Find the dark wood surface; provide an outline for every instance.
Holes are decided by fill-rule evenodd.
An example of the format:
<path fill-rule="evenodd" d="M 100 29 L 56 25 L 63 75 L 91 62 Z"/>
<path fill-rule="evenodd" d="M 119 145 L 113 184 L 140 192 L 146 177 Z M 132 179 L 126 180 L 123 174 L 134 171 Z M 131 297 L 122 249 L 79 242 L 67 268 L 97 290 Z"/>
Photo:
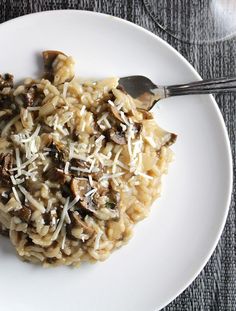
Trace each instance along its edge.
<path fill-rule="evenodd" d="M 5 0 L 0 0 L 0 23 L 18 16 L 34 12 L 55 9 L 81 9 L 101 12 L 114 15 L 131 21 L 147 29 L 156 34 L 165 40 L 177 50 L 190 62 L 203 78 L 226 76 L 236 76 L 236 38 L 231 38 L 230 40 L 207 44 L 197 44 L 191 38 L 192 43 L 187 43 L 174 38 L 160 28 L 157 23 L 155 16 L 150 14 L 150 8 L 158 4 L 158 0 L 80 0 L 82 1 L 70 0 L 66 1 L 60 0 L 11 1 Z M 164 310 L 168 311 L 181 310 L 179 311 L 200 310 L 204 311 L 211 310 L 221 310 L 232 311 L 236 310 L 236 230 L 235 207 L 235 187 L 236 183 L 234 180 L 233 194 L 229 213 L 224 231 L 217 247 L 207 265 L 196 279 L 177 299 L 167 306 Z M 231 144 L 234 164 L 235 168 L 235 158 L 236 144 L 235 140 L 236 132 L 236 94 L 218 94 L 216 99 L 224 118 L 228 131 Z M 190 31 L 184 14 L 188 14 L 189 10 L 188 6 L 190 1 L 175 0 L 172 4 L 172 9 L 168 10 L 168 14 L 161 10 L 159 14 L 161 20 L 165 21 L 177 18 L 181 26 L 186 22 L 186 27 L 180 27 L 186 31 L 185 37 L 190 37 L 189 32 Z M 182 5 L 176 5 L 182 1 Z M 192 33 L 196 30 L 191 29 Z M 201 29 L 200 25 L 197 29 Z"/>

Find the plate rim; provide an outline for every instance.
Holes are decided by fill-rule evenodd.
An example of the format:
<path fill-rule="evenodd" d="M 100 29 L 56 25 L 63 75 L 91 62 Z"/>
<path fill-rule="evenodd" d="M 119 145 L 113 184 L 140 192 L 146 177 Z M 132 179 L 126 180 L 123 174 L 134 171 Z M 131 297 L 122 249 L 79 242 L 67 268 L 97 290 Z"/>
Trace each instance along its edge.
<path fill-rule="evenodd" d="M 219 121 L 219 126 L 220 125 L 223 131 L 224 140 L 226 144 L 226 148 L 228 167 L 228 174 L 229 178 L 227 181 L 229 182 L 229 186 L 227 190 L 227 199 L 225 203 L 224 214 L 221 221 L 221 224 L 218 228 L 218 232 L 211 247 L 202 261 L 201 265 L 199 267 L 189 280 L 182 286 L 165 302 L 161 304 L 158 308 L 158 311 L 165 307 L 173 301 L 189 287 L 201 272 L 207 264 L 216 248 L 219 241 L 222 235 L 226 222 L 229 211 L 231 201 L 233 186 L 233 161 L 230 141 L 226 125 L 223 116 L 217 103 L 213 95 L 207 95 L 213 105 Z M 149 36 L 158 41 L 185 63 L 185 64 L 197 80 L 202 80 L 201 76 L 189 61 L 179 52 L 166 41 L 157 35 L 153 33 L 149 30 L 132 22 L 116 16 L 110 14 L 87 10 L 65 9 L 60 10 L 48 10 L 26 14 L 21 16 L 16 17 L 1 23 L 0 26 L 0 30 L 8 25 L 23 21 L 31 18 L 36 15 L 41 15 L 39 16 L 54 14 L 79 14 L 98 15 L 107 18 L 114 18 L 117 22 L 121 23 L 126 24 L 131 27 L 144 33 Z"/>

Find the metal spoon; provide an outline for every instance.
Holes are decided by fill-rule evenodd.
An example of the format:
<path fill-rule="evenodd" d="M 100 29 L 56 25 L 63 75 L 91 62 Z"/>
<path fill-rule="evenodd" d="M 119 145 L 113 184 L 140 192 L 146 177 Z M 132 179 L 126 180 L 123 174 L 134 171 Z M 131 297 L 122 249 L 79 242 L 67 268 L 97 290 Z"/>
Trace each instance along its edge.
<path fill-rule="evenodd" d="M 138 76 L 131 76 L 120 78 L 119 81 L 120 88 L 125 91 L 134 98 L 138 99 L 142 102 L 142 106 L 140 107 L 146 110 L 150 110 L 156 102 L 162 99 L 167 98 L 173 96 L 185 95 L 200 94 L 205 94 L 225 92 L 236 91 L 236 78 L 223 78 L 211 79 L 202 81 L 198 81 L 184 84 L 180 84 L 167 86 L 158 86 L 154 84 L 151 80 L 144 76 L 136 75 Z"/>

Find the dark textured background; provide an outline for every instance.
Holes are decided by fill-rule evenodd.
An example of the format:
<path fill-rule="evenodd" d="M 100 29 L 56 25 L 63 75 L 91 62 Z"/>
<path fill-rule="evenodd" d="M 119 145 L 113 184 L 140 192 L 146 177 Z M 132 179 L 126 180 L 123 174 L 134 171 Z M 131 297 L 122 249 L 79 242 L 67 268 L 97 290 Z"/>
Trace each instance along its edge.
<path fill-rule="evenodd" d="M 186 32 L 183 37 L 191 37 L 191 44 L 183 42 L 172 37 L 164 31 L 160 29 L 153 14 L 153 6 L 158 5 L 158 0 L 80 0 L 82 1 L 70 0 L 66 1 L 60 0 L 34 0 L 14 1 L 0 0 L 0 23 L 21 15 L 47 10 L 62 9 L 80 9 L 101 12 L 111 14 L 131 21 L 143 27 L 160 36 L 181 53 L 195 68 L 200 74 L 204 78 L 223 76 L 236 76 L 236 38 L 216 43 L 204 44 L 196 44 L 192 38 L 197 35 L 194 28 L 190 34 L 189 25 L 183 26 L 187 22 L 185 17 L 189 10 L 188 6 L 190 1 L 183 1 L 181 6 L 176 4 L 178 4 L 183 0 L 174 0 L 176 7 L 172 4 L 173 8 L 165 15 L 161 9 L 158 17 L 169 22 L 177 18 L 179 24 Z M 236 230 L 235 207 L 235 180 L 234 187 L 230 209 L 226 225 L 219 243 L 210 260 L 202 272 L 190 286 L 174 301 L 166 307 L 163 311 L 167 311 L 180 310 L 180 311 L 199 310 L 204 311 L 217 310 L 236 311 Z M 227 126 L 231 143 L 235 168 L 235 158 L 236 144 L 235 140 L 236 132 L 236 94 L 218 94 L 216 98 Z M 197 27 L 197 32 L 202 27 Z"/>

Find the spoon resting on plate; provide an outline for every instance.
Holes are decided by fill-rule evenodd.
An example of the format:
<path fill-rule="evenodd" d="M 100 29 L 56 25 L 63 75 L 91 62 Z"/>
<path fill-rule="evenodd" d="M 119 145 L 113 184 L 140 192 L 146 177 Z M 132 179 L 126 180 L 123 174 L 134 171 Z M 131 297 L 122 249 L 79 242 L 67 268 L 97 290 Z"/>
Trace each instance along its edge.
<path fill-rule="evenodd" d="M 147 110 L 151 110 L 154 105 L 159 100 L 174 96 L 184 95 L 203 94 L 208 94 L 215 93 L 236 91 L 236 78 L 221 78 L 205 80 L 198 81 L 182 84 L 173 85 L 167 86 L 160 86 L 155 84 L 148 78 L 144 76 L 138 75 L 133 76 L 129 76 L 125 77 L 119 79 L 119 85 L 122 90 L 125 91 L 134 98 L 138 99 L 142 103 L 140 108 Z"/>

